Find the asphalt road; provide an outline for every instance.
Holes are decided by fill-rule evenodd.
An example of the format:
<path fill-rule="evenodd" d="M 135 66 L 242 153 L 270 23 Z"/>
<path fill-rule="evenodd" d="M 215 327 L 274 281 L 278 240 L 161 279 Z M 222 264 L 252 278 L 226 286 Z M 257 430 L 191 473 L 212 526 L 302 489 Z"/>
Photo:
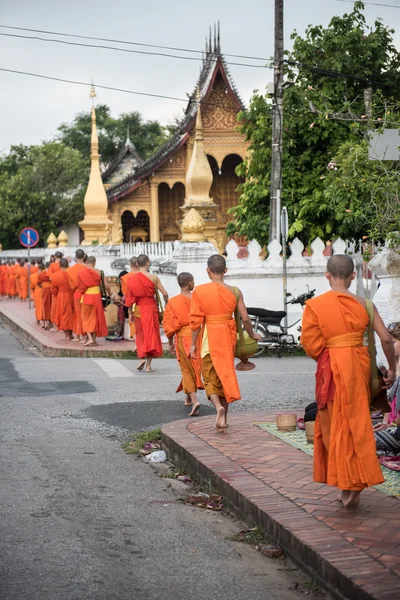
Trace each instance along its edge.
<path fill-rule="evenodd" d="M 175 360 L 160 360 L 155 363 L 156 372 L 152 374 L 137 373 L 135 361 L 34 357 L 6 329 L 0 328 L 0 600 L 157 600 L 232 600 L 246 598 L 250 600 L 291 600 L 303 596 L 293 588 L 296 576 L 279 569 L 279 563 L 267 560 L 251 549 L 227 539 L 239 528 L 231 519 L 189 507 L 179 502 L 167 479 L 160 479 L 144 461 L 127 455 L 120 448 L 128 433 L 186 417 L 187 410 L 175 390 L 179 381 Z M 314 366 L 306 358 L 290 359 L 260 359 L 254 372 L 239 375 L 244 399 L 233 410 L 304 406 L 312 396 Z M 202 395 L 202 414 L 213 414 Z"/>

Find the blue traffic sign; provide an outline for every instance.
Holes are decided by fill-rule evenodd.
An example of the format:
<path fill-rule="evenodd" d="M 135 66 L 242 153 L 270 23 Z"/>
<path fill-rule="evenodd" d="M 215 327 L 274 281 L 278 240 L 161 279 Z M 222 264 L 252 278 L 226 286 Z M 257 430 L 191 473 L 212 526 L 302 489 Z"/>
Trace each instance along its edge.
<path fill-rule="evenodd" d="M 39 241 L 39 234 L 36 229 L 30 227 L 26 227 L 20 231 L 19 240 L 21 245 L 27 248 L 31 248 L 37 245 Z"/>

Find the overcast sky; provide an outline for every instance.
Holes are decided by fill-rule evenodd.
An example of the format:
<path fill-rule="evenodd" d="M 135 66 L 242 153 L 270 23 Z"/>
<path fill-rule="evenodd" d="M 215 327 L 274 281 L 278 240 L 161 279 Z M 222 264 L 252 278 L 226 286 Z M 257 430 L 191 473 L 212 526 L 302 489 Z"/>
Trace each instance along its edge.
<path fill-rule="evenodd" d="M 209 25 L 221 20 L 221 45 L 224 53 L 266 57 L 273 56 L 274 0 L 174 0 L 170 2 L 159 0 L 0 0 L 0 24 L 187 48 L 202 50 Z M 41 42 L 0 36 L 0 67 L 81 81 L 89 81 L 94 78 L 95 83 L 132 90 L 185 98 L 193 89 L 201 67 L 198 62 Z M 89 90 L 84 87 L 0 72 L 0 151 L 8 148 L 10 144 L 35 144 L 54 136 L 59 123 L 70 121 L 76 113 L 90 108 Z M 285 44 L 290 47 L 290 35 L 294 29 L 303 32 L 308 24 L 327 24 L 333 15 L 350 11 L 353 4 L 336 0 L 285 0 Z M 154 99 L 98 89 L 97 102 L 108 104 L 115 117 L 123 112 L 137 110 L 147 119 L 157 119 L 166 124 L 181 114 L 183 104 L 177 101 Z M 242 97 L 247 104 L 254 89 L 264 89 L 271 77 L 271 71 L 231 65 L 230 70 Z M 367 19 L 371 22 L 379 16 L 396 30 L 400 22 L 400 0 L 375 0 L 398 5 L 399 9 L 375 6 L 366 6 Z M 18 33 L 1 28 L 1 33 Z"/>

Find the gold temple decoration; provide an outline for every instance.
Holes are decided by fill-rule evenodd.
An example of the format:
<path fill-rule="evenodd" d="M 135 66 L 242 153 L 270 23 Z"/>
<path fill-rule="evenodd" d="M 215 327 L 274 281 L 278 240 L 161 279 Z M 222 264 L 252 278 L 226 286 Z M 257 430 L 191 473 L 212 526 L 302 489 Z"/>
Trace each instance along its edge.
<path fill-rule="evenodd" d="M 186 189 L 187 195 L 182 210 L 187 214 L 184 219 L 181 226 L 181 230 L 184 235 L 181 241 L 203 241 L 208 240 L 216 244 L 215 237 L 215 233 L 217 228 L 216 215 L 217 206 L 213 201 L 209 194 L 213 181 L 213 174 L 204 147 L 204 141 L 200 101 L 200 93 L 198 88 L 196 98 L 198 107 L 197 111 L 195 131 L 193 150 L 186 177 Z M 196 212 L 201 219 L 202 223 L 198 219 L 193 216 Z M 196 227 L 203 227 L 201 231 L 196 229 Z M 202 235 L 202 239 L 197 238 Z M 189 217 L 189 221 L 185 220 Z"/>
<path fill-rule="evenodd" d="M 120 221 L 118 228 L 117 238 L 116 239 L 114 243 L 117 245 L 119 245 L 123 243 L 123 231 L 122 222 Z"/>
<path fill-rule="evenodd" d="M 50 233 L 50 234 L 47 239 L 47 247 L 50 249 L 56 249 L 57 247 L 57 237 L 53 234 L 55 233 Z"/>
<path fill-rule="evenodd" d="M 110 228 L 109 224 L 107 224 L 105 230 L 105 236 L 103 240 L 101 242 L 102 245 L 109 245 L 111 240 Z"/>
<path fill-rule="evenodd" d="M 182 237 L 182 242 L 201 242 L 206 241 L 206 237 L 204 234 L 205 228 L 205 224 L 204 220 L 200 214 L 196 209 L 192 208 L 186 213 L 181 225 Z"/>
<path fill-rule="evenodd" d="M 96 96 L 94 85 L 92 83 L 90 94 L 92 101 L 92 123 L 91 146 L 91 167 L 89 181 L 84 200 L 85 217 L 79 224 L 84 232 L 84 239 L 81 245 L 91 245 L 93 241 L 104 238 L 106 227 L 112 225 L 112 221 L 108 220 L 108 201 L 105 189 L 102 180 L 100 169 L 100 163 L 99 144 L 96 123 L 96 115 L 94 103 L 94 99 Z"/>
<path fill-rule="evenodd" d="M 58 241 L 58 247 L 67 247 L 68 245 L 69 238 L 67 234 L 64 230 L 62 230 L 59 235 L 57 239 Z"/>

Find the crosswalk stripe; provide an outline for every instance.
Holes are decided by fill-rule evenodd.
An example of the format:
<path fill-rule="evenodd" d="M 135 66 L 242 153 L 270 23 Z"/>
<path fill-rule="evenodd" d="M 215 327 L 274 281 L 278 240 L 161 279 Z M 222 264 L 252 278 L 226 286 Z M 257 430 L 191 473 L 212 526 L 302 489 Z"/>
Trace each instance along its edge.
<path fill-rule="evenodd" d="M 114 378 L 119 378 L 136 377 L 136 374 L 131 371 L 126 367 L 121 364 L 121 363 L 114 359 L 109 359 L 95 358 L 91 360 L 93 360 L 109 377 Z"/>

